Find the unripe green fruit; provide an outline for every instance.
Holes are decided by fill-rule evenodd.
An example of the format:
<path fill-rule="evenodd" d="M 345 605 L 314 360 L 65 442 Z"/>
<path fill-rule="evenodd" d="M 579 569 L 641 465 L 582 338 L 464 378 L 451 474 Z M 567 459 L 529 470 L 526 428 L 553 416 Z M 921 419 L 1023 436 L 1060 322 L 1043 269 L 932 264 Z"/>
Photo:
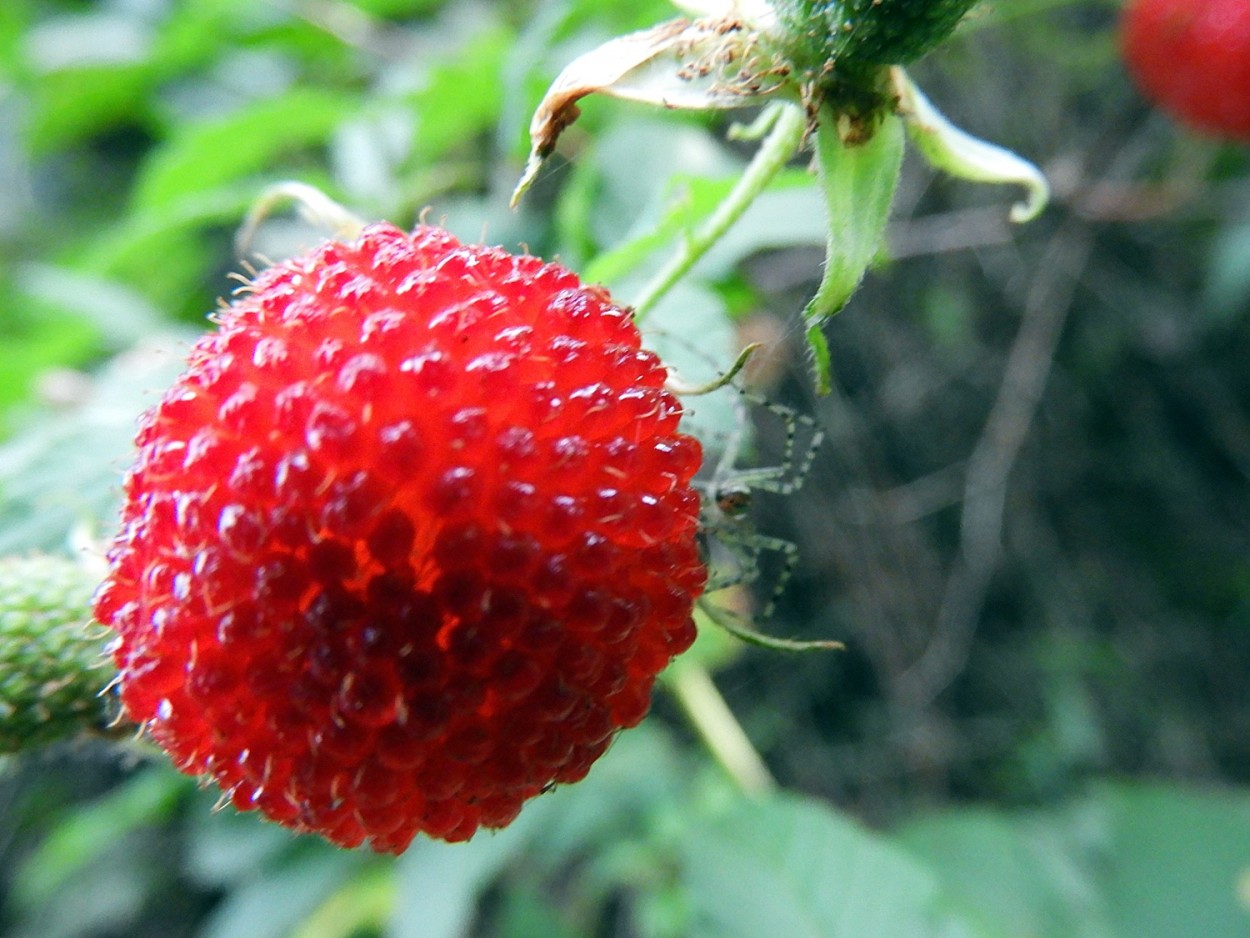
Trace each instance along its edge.
<path fill-rule="evenodd" d="M 805 71 L 815 73 L 827 68 L 833 70 L 865 71 L 875 66 L 903 65 L 916 60 L 948 37 L 976 0 L 809 0 L 772 0 L 787 35 L 793 61 Z"/>
<path fill-rule="evenodd" d="M 91 731 L 103 731 L 111 720 L 109 695 L 103 693 L 114 673 L 104 653 L 104 630 L 92 624 L 91 600 L 97 579 L 69 558 L 50 556 L 0 558 L 0 754 L 15 752 Z"/>

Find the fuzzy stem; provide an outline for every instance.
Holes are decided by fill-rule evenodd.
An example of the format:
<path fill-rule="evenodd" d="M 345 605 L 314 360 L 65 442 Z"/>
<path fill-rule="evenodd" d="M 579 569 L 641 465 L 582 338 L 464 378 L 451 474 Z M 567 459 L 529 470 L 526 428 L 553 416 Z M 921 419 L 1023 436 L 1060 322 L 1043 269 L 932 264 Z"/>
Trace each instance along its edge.
<path fill-rule="evenodd" d="M 702 665 L 681 663 L 674 667 L 669 685 L 697 732 L 701 736 L 716 760 L 745 793 L 755 795 L 767 793 L 777 786 L 763 761 L 716 687 L 709 673 Z"/>
<path fill-rule="evenodd" d="M 50 555 L 0 558 L 0 753 L 15 753 L 84 734 L 111 734 L 116 701 L 108 689 L 115 670 L 105 655 L 106 635 L 102 627 L 92 623 L 91 599 L 98 580 L 93 570 L 69 558 Z"/>
<path fill-rule="evenodd" d="M 640 321 L 671 288 L 690 270 L 742 215 L 798 150 L 805 132 L 806 120 L 801 108 L 792 103 L 781 103 L 770 106 L 772 127 L 735 186 L 704 224 L 682 243 L 679 249 L 648 283 L 634 304 L 636 319 Z"/>

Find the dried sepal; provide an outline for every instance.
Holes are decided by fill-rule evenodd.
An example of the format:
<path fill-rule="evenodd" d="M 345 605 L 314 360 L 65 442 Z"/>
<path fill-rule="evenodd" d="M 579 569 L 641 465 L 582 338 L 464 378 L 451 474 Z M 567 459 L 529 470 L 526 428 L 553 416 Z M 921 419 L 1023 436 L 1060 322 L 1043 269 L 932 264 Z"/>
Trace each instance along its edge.
<path fill-rule="evenodd" d="M 733 109 L 753 104 L 783 88 L 791 69 L 771 47 L 766 35 L 751 20 L 735 15 L 722 16 L 671 20 L 651 28 L 617 37 L 574 60 L 557 76 L 534 113 L 530 126 L 531 152 L 522 177 L 511 198 L 514 206 L 532 183 L 544 160 L 550 155 L 563 131 L 580 116 L 579 100 L 596 93 L 673 109 L 702 110 Z"/>
<path fill-rule="evenodd" d="M 251 207 L 235 238 L 235 252 L 237 257 L 244 258 L 250 253 L 253 240 L 260 225 L 270 217 L 279 204 L 290 202 L 295 204 L 304 220 L 341 238 L 352 238 L 359 234 L 365 223 L 361 218 L 314 186 L 296 180 L 289 180 L 274 184 L 265 189 Z"/>
<path fill-rule="evenodd" d="M 673 0 L 673 5 L 691 16 L 710 17 L 734 17 L 748 22 L 760 29 L 770 29 L 776 24 L 777 15 L 773 5 L 769 0 Z"/>

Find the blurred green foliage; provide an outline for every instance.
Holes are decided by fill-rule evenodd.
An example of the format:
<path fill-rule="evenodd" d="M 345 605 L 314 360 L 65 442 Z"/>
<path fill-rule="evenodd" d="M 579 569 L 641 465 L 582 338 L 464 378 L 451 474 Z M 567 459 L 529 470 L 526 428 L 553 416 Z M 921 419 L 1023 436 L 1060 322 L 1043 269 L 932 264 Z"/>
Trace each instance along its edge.
<path fill-rule="evenodd" d="M 829 438 L 800 494 L 756 499 L 760 526 L 799 545 L 803 560 L 770 631 L 848 641 L 840 657 L 709 651 L 721 688 L 786 792 L 746 799 L 719 773 L 663 693 L 648 724 L 623 736 L 587 781 L 536 800 L 512 828 L 454 847 L 420 841 L 398 862 L 338 851 L 227 810 L 143 751 L 88 745 L 53 750 L 0 766 L 0 934 L 25 938 L 577 936 L 1236 936 L 1250 933 L 1250 697 L 1250 157 L 1244 149 L 1186 137 L 1137 98 L 1115 59 L 1113 0 L 1019 0 L 981 5 L 950 44 L 914 67 L 915 78 L 956 123 L 1044 163 L 1057 204 L 1035 225 L 1008 230 L 1009 192 L 976 189 L 906 164 L 886 260 L 829 330 L 837 389 L 818 401 L 805 388 L 798 313 L 820 277 L 821 198 L 798 162 L 646 323 L 687 377 L 730 360 L 734 338 L 773 338 L 761 392 L 814 414 Z M 0 22 L 0 553 L 67 549 L 72 531 L 107 532 L 134 421 L 240 268 L 230 239 L 264 186 L 290 177 L 317 185 L 361 213 L 410 224 L 423 208 L 458 234 L 563 257 L 629 300 L 674 241 L 711 211 L 751 151 L 723 139 L 727 123 L 592 99 L 518 214 L 505 208 L 525 153 L 529 112 L 561 65 L 603 39 L 675 15 L 667 2 L 363 0 L 5 0 Z M 260 229 L 257 255 L 275 257 L 319 239 L 317 229 L 278 217 Z M 786 441 L 774 413 L 758 410 L 753 457 L 775 463 Z M 735 412 L 727 394 L 694 402 L 694 418 L 715 437 Z"/>

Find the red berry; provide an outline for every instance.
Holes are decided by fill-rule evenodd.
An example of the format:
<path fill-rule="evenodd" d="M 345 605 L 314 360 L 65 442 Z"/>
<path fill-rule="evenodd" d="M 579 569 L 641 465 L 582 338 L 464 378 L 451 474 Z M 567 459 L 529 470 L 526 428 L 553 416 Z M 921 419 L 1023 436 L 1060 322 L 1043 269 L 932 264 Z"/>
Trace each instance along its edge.
<path fill-rule="evenodd" d="M 266 271 L 219 316 L 218 329 L 195 344 L 187 370 L 142 421 L 109 576 L 96 600 L 96 615 L 119 633 L 114 648 L 124 706 L 186 773 L 210 775 L 238 807 L 342 844 L 400 853 L 417 833 L 457 840 L 511 822 L 526 798 L 583 776 L 617 731 L 642 719 L 657 671 L 692 642 L 691 610 L 704 582 L 696 541 L 698 503 L 690 483 L 701 454 L 696 440 L 677 431 L 682 408 L 664 387 L 666 369 L 641 343 L 630 313 L 559 265 L 458 242 L 443 230 L 422 226 L 410 235 L 378 223 L 350 243 L 332 243 Z"/>
<path fill-rule="evenodd" d="M 1200 131 L 1250 142 L 1250 4 L 1245 0 L 1131 0 L 1123 15 L 1121 37 L 1124 59 L 1147 98 L 1185 124 Z"/>

